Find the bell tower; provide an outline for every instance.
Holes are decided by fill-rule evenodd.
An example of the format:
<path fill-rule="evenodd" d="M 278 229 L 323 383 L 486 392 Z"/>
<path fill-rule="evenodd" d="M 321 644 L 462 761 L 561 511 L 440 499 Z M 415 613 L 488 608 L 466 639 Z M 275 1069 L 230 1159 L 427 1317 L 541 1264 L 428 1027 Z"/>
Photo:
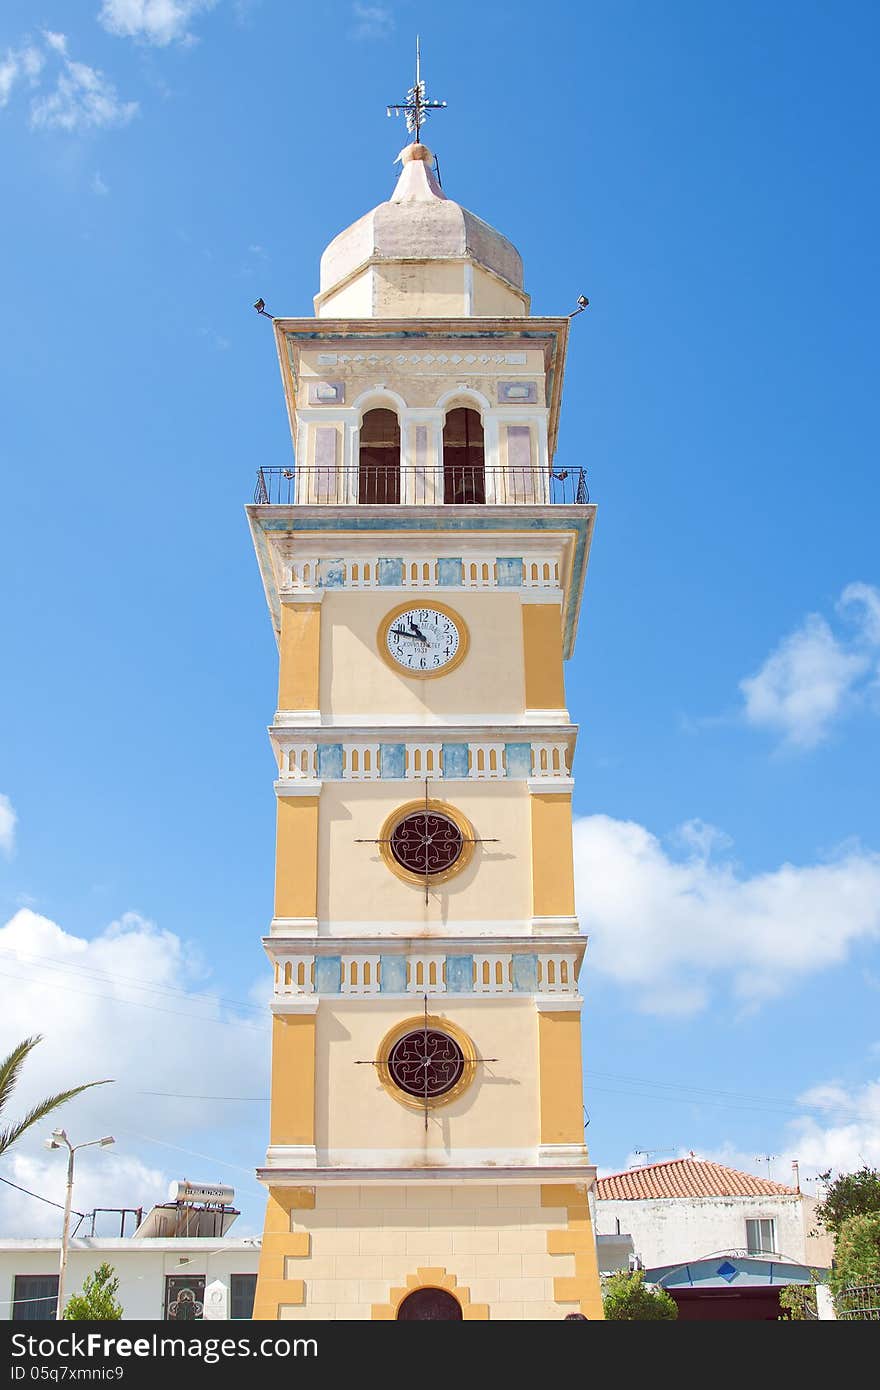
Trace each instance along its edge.
<path fill-rule="evenodd" d="M 520 257 L 510 241 L 446 196 L 427 147 L 418 140 L 403 149 L 401 175 L 392 197 L 337 236 L 324 252 L 314 317 L 273 321 L 296 462 L 260 470 L 249 519 L 279 653 L 279 690 L 270 736 L 276 763 L 277 833 L 274 913 L 264 945 L 274 968 L 270 1144 L 259 1177 L 269 1194 L 254 1316 L 265 1319 L 559 1319 L 574 1311 L 602 1317 L 588 1190 L 595 1177 L 584 1142 L 579 975 L 585 944 L 575 915 L 571 833 L 572 761 L 577 731 L 566 707 L 562 664 L 573 648 L 595 514 L 580 465 L 554 461 L 569 320 L 530 316 Z"/>

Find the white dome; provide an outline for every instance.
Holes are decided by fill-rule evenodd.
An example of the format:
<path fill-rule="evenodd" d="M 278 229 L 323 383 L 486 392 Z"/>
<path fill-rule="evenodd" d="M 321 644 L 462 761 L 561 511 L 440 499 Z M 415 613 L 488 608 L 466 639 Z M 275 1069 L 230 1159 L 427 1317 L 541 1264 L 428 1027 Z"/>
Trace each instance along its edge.
<path fill-rule="evenodd" d="M 433 173 L 431 151 L 422 144 L 411 144 L 400 153 L 403 168 L 392 197 L 352 224 L 329 243 L 320 260 L 320 292 L 315 303 L 319 306 L 369 266 L 411 262 L 467 262 L 488 272 L 515 293 L 520 306 L 507 311 L 523 314 L 523 269 L 521 257 L 511 242 L 479 218 L 447 197 Z M 384 312 L 378 304 L 370 312 Z"/>

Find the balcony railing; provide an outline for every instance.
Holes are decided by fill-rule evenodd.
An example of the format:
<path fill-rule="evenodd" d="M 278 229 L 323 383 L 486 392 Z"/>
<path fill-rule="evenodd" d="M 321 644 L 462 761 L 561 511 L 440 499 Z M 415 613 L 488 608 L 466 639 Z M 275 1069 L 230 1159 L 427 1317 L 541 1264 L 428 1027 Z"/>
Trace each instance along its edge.
<path fill-rule="evenodd" d="M 522 467 L 486 468 L 455 464 L 436 468 L 393 468 L 371 465 L 356 467 L 265 467 L 258 470 L 253 502 L 266 505 L 365 505 L 556 504 L 588 504 L 589 494 L 583 467 L 547 470 Z"/>

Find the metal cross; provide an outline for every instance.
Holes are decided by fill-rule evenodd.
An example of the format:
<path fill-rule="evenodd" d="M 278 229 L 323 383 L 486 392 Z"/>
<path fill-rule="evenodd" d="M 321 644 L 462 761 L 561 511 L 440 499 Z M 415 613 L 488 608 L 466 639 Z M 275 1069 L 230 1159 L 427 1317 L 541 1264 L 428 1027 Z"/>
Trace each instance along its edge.
<path fill-rule="evenodd" d="M 428 1047 L 428 1036 L 432 1030 L 429 1025 L 428 1006 L 428 997 L 427 992 L 424 996 L 423 1051 L 419 1063 L 423 1071 L 424 1099 L 424 1128 L 427 1133 L 429 1114 L 429 1069 L 431 1058 Z M 356 1060 L 354 1065 L 364 1065 L 379 1066 L 385 1063 L 387 1059 L 378 1060 Z M 473 1064 L 483 1064 L 497 1061 L 500 1059 L 477 1057 L 473 1059 Z"/>
<path fill-rule="evenodd" d="M 408 131 L 414 135 L 416 144 L 419 142 L 421 127 L 431 112 L 446 108 L 446 101 L 431 101 L 427 99 L 425 82 L 420 73 L 420 41 L 417 36 L 416 51 L 416 83 L 408 90 L 405 103 L 387 105 L 386 112 L 388 117 L 404 113 Z"/>
<path fill-rule="evenodd" d="M 425 906 L 429 904 L 430 873 L 428 865 L 429 859 L 427 848 L 427 834 L 428 820 L 431 814 L 428 790 L 429 779 L 425 778 L 425 803 L 424 807 L 425 827 Z M 497 843 L 497 838 L 470 837 L 462 835 L 462 844 L 468 843 L 472 844 Z M 392 841 L 391 837 L 372 839 L 356 839 L 354 843 L 381 844 L 390 844 Z"/>

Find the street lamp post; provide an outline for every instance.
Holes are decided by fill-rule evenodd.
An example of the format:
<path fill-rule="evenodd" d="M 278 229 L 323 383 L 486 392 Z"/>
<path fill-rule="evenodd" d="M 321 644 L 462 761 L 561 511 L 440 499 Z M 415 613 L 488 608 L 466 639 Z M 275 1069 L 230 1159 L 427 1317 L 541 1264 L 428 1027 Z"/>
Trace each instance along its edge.
<path fill-rule="evenodd" d="M 100 1139 L 72 1146 L 64 1129 L 59 1128 L 53 1131 L 51 1137 L 45 1141 L 45 1146 L 50 1149 L 57 1149 L 66 1146 L 68 1151 L 67 1183 L 60 1257 L 56 1320 L 62 1320 L 64 1305 L 63 1296 L 68 1254 L 70 1221 L 74 1178 L 74 1155 L 78 1150 L 93 1146 L 107 1147 L 115 1143 L 114 1136 L 105 1136 Z"/>

